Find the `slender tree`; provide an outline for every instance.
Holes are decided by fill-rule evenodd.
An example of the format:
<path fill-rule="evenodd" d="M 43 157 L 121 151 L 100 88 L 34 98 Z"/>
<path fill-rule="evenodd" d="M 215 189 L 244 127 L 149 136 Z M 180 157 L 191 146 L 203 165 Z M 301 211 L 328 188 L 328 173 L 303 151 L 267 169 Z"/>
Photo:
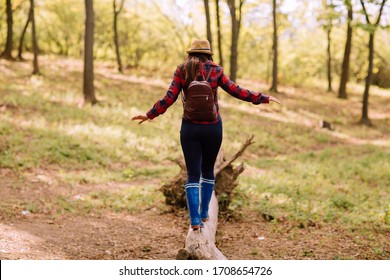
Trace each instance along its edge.
<path fill-rule="evenodd" d="M 330 3 L 328 3 L 328 0 L 325 0 L 325 6 L 328 11 L 327 19 L 327 23 L 325 26 L 326 31 L 327 35 L 327 73 L 328 87 L 327 91 L 332 93 L 332 68 L 331 70 L 332 62 L 332 58 L 331 47 L 332 39 L 331 35 L 333 26 L 333 5 L 332 0 L 330 0 Z"/>
<path fill-rule="evenodd" d="M 330 92 L 332 92 L 332 74 L 331 67 L 332 63 L 331 48 L 331 28 L 328 28 L 327 31 L 327 69 L 327 75 L 328 87 L 327 91 Z"/>
<path fill-rule="evenodd" d="M 236 1 L 234 0 L 227 0 L 230 12 L 232 25 L 231 23 L 232 28 L 231 45 L 230 68 L 230 78 L 232 81 L 236 81 L 237 72 L 238 58 L 238 43 L 241 24 L 242 14 L 242 7 L 245 1 L 246 0 L 239 0 L 238 6 L 237 8 Z"/>
<path fill-rule="evenodd" d="M 13 59 L 12 55 L 13 43 L 13 18 L 12 5 L 11 0 L 6 0 L 6 4 L 7 24 L 7 36 L 5 49 L 0 55 L 1 58 L 8 59 Z"/>
<path fill-rule="evenodd" d="M 119 41 L 118 34 L 118 17 L 123 8 L 124 4 L 124 0 L 121 0 L 119 7 L 117 7 L 117 5 L 116 0 L 113 0 L 114 21 L 114 41 L 116 54 L 118 67 L 118 71 L 122 73 L 123 72 L 123 68 L 120 55 Z"/>
<path fill-rule="evenodd" d="M 38 43 L 36 33 L 36 27 L 34 7 L 34 0 L 30 0 L 31 19 L 32 27 L 32 41 L 34 57 L 33 60 L 33 75 L 39 75 L 38 56 L 39 49 L 38 48 Z"/>
<path fill-rule="evenodd" d="M 272 82 L 270 90 L 272 92 L 278 92 L 277 85 L 278 87 L 278 36 L 277 15 L 277 2 L 278 1 L 274 0 L 272 2 L 273 6 L 272 10 L 273 18 L 273 45 L 272 49 L 273 57 L 272 80 Z"/>
<path fill-rule="evenodd" d="M 206 25 L 207 35 L 207 39 L 210 43 L 211 48 L 212 50 L 212 37 L 211 26 L 210 11 L 209 4 L 209 0 L 204 0 L 205 13 L 206 19 Z"/>
<path fill-rule="evenodd" d="M 363 98 L 362 114 L 361 123 L 365 125 L 371 125 L 371 122 L 368 116 L 368 110 L 369 90 L 372 79 L 373 62 L 374 52 L 374 38 L 375 32 L 380 22 L 383 11 L 384 6 L 387 0 L 381 0 L 380 6 L 379 13 L 375 22 L 376 23 L 372 23 L 368 14 L 364 1 L 360 0 L 368 27 L 367 29 L 369 32 L 369 42 L 368 47 L 369 45 L 368 67 Z"/>
<path fill-rule="evenodd" d="M 22 54 L 23 50 L 23 47 L 25 35 L 29 24 L 32 18 L 32 16 L 33 10 L 31 5 L 30 4 L 29 14 L 26 22 L 21 35 L 19 43 L 18 52 L 18 58 L 19 60 L 23 60 Z"/>
<path fill-rule="evenodd" d="M 217 28 L 217 33 L 218 47 L 219 59 L 219 63 L 222 67 L 223 65 L 223 61 L 222 44 L 221 26 L 220 23 L 220 15 L 219 0 L 216 0 L 216 10 Z"/>
<path fill-rule="evenodd" d="M 346 86 L 348 81 L 349 75 L 349 69 L 350 57 L 352 45 L 352 29 L 353 11 L 353 7 L 351 1 L 352 0 L 344 0 L 344 2 L 347 7 L 348 13 L 347 28 L 347 32 L 346 41 L 343 60 L 342 65 L 342 69 L 338 94 L 338 98 L 345 99 L 347 99 L 347 95 Z"/>
<path fill-rule="evenodd" d="M 94 87 L 94 63 L 93 65 L 94 59 L 93 55 L 94 33 L 94 19 L 93 0 L 85 0 L 85 11 L 86 15 L 85 20 L 85 28 L 84 51 L 84 74 L 83 85 L 84 103 L 90 103 L 93 105 L 98 102 L 95 96 Z"/>

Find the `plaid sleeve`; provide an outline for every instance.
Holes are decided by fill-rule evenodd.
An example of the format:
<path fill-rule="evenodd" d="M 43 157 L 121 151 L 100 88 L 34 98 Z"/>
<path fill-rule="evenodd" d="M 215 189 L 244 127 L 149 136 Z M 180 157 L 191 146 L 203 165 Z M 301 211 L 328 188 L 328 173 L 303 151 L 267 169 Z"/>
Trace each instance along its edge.
<path fill-rule="evenodd" d="M 221 74 L 219 77 L 218 82 L 218 86 L 219 86 L 228 93 L 234 97 L 244 101 L 251 102 L 254 104 L 269 103 L 269 96 L 263 94 L 259 92 L 257 93 L 251 91 L 243 88 L 237 85 L 232 81 L 224 74 L 223 69 L 221 69 Z"/>
<path fill-rule="evenodd" d="M 178 66 L 173 76 L 173 79 L 168 90 L 166 94 L 161 100 L 157 101 L 151 109 L 146 114 L 149 119 L 153 119 L 159 115 L 163 114 L 177 99 L 182 89 L 180 75 L 180 67 Z"/>

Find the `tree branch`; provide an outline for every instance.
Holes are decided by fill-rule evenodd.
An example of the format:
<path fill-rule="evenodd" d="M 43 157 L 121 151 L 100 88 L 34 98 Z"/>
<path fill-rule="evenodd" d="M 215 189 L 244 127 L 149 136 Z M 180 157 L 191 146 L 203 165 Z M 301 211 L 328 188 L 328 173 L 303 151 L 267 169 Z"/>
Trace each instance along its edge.
<path fill-rule="evenodd" d="M 113 6 L 115 15 L 119 15 L 123 8 L 124 4 L 124 0 L 121 0 L 119 8 L 117 10 L 116 0 L 113 0 Z"/>
<path fill-rule="evenodd" d="M 383 1 L 380 8 L 379 14 L 377 20 L 375 24 L 375 26 L 379 26 L 378 25 L 380 21 L 380 17 L 381 18 L 384 7 L 387 0 L 383 0 Z"/>
<path fill-rule="evenodd" d="M 361 4 L 363 8 L 364 14 L 366 18 L 366 20 L 368 24 L 371 24 L 367 11 L 363 0 L 360 0 Z"/>
<path fill-rule="evenodd" d="M 249 146 L 255 142 L 252 141 L 255 135 L 251 135 L 245 142 L 241 148 L 230 160 L 226 161 L 222 164 L 221 165 L 216 167 L 215 174 L 216 175 L 229 165 L 239 157 L 241 156 L 248 146 Z"/>

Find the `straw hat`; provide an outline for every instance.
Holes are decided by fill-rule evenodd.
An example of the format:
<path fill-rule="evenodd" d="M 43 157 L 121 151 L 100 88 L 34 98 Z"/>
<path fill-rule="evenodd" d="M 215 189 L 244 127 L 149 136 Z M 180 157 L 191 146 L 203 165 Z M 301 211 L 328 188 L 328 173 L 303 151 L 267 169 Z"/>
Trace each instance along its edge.
<path fill-rule="evenodd" d="M 214 54 L 212 53 L 209 41 L 207 40 L 194 39 L 192 42 L 190 49 L 187 52 L 188 54 L 193 53 L 204 53 L 212 55 Z"/>

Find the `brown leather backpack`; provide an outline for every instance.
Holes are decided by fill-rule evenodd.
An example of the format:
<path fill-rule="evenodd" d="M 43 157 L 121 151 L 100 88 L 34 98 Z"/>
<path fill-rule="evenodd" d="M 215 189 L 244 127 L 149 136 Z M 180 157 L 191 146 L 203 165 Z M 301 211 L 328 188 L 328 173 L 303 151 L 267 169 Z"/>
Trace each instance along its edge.
<path fill-rule="evenodd" d="M 184 100 L 183 94 L 182 97 L 184 111 L 183 118 L 188 121 L 205 121 L 209 122 L 216 121 L 218 116 L 216 104 L 213 91 L 211 86 L 208 82 L 208 79 L 211 73 L 211 68 L 206 80 L 203 75 L 203 81 L 199 81 L 195 80 L 191 82 L 188 86 L 187 92 Z"/>

